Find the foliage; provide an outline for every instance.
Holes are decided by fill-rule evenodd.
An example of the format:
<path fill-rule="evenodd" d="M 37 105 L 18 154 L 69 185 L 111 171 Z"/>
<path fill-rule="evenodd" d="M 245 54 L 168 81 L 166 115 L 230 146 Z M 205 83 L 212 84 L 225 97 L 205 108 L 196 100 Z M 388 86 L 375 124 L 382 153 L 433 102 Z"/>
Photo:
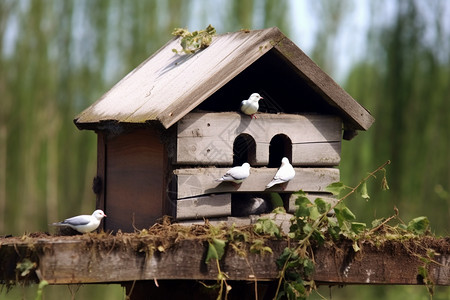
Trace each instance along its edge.
<path fill-rule="evenodd" d="M 26 276 L 33 270 L 37 267 L 37 263 L 36 262 L 32 262 L 30 259 L 26 258 L 24 260 L 19 263 L 17 263 L 16 270 L 19 274 L 19 275 L 23 277 Z"/>
<path fill-rule="evenodd" d="M 208 47 L 212 41 L 212 37 L 217 33 L 214 27 L 208 24 L 208 27 L 204 30 L 197 31 L 191 32 L 184 28 L 175 28 L 172 33 L 172 35 L 181 37 L 180 43 L 185 54 L 192 54 L 201 49 Z M 177 49 L 172 49 L 173 52 L 178 53 Z"/>
<path fill-rule="evenodd" d="M 292 38 L 294 20 L 288 20 L 293 8 L 287 1 L 267 0 L 260 4 L 253 1 L 234 0 L 221 6 L 212 0 L 194 8 L 195 1 L 170 0 L 162 5 L 154 1 L 0 1 L 0 91 L 2 96 L 0 114 L 0 234 L 15 234 L 47 230 L 47 224 L 66 216 L 90 211 L 96 203 L 90 187 L 95 173 L 95 134 L 77 131 L 71 121 L 76 114 L 96 100 L 116 82 L 168 40 L 167 33 L 174 28 L 195 22 L 207 25 L 212 17 L 220 32 L 235 31 L 241 28 L 262 28 L 277 26 L 288 36 Z M 384 194 L 375 189 L 370 194 L 372 198 L 395 205 L 410 218 L 419 212 L 432 219 L 438 233 L 448 234 L 450 206 L 448 162 L 450 158 L 448 132 L 450 121 L 448 117 L 450 88 L 449 38 L 445 15 L 447 0 L 425 1 L 409 0 L 392 4 L 386 0 L 369 4 L 368 32 L 363 36 L 365 53 L 358 61 L 350 61 L 350 71 L 342 79 L 345 89 L 375 116 L 376 121 L 370 130 L 351 141 L 351 147 L 343 143 L 342 151 L 341 178 L 346 182 L 352 182 L 381 159 L 392 158 L 396 165 L 390 170 L 392 193 Z M 314 0 L 307 2 L 308 14 L 321 21 L 311 40 L 316 41 L 313 47 L 304 49 L 326 72 L 336 74 L 334 63 L 340 55 L 343 44 L 336 37 L 348 27 L 349 16 L 358 1 L 339 1 L 344 3 Z M 374 212 L 375 201 L 352 205 L 352 211 L 368 223 Z M 387 215 L 387 204 L 376 209 L 378 215 Z M 100 294 L 109 294 L 114 287 L 108 286 Z M 92 296 L 93 286 L 82 287 Z M 300 39 L 307 34 L 298 36 L 301 46 L 309 44 Z"/>
<path fill-rule="evenodd" d="M 306 197 L 306 193 L 300 191 L 296 193 L 297 198 L 295 202 L 297 206 L 288 235 L 292 239 L 297 242 L 294 246 L 285 248 L 276 262 L 280 270 L 280 277 L 276 294 L 276 300 L 285 297 L 289 299 L 306 299 L 312 291 L 316 288 L 312 277 L 314 270 L 314 259 L 312 255 L 312 245 L 322 245 L 325 241 L 327 233 L 332 240 L 336 241 L 343 237 L 352 240 L 354 253 L 360 251 L 358 240 L 362 238 L 368 238 L 388 222 L 399 215 L 397 208 L 395 215 L 385 220 L 377 219 L 372 222 L 372 228 L 368 231 L 366 223 L 356 222 L 356 215 L 344 204 L 344 200 L 354 193 L 358 193 L 363 200 L 370 199 L 367 188 L 367 181 L 379 172 L 383 173 L 383 188 L 387 186 L 385 166 L 391 162 L 388 161 L 369 174 L 354 187 L 349 187 L 340 182 L 330 184 L 326 190 L 336 195 L 341 195 L 336 204 L 332 205 L 319 198 L 312 202 Z M 396 237 L 400 238 L 407 233 L 411 236 L 424 234 L 428 231 L 429 223 L 427 217 L 418 217 L 409 222 L 407 226 L 403 224 L 398 225 L 393 229 L 400 231 Z M 428 250 L 426 258 L 421 257 L 425 264 L 418 269 L 418 274 L 422 276 L 429 291 L 433 292 L 433 284 L 428 275 L 426 265 L 430 263 L 433 250 Z M 334 209 L 335 217 L 329 217 L 329 214 Z"/>

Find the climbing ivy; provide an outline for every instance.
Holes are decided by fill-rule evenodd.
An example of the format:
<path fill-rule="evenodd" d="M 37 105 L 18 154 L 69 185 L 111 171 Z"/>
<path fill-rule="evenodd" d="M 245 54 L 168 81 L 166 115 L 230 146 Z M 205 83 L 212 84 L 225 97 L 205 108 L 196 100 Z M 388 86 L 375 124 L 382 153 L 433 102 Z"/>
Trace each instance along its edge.
<path fill-rule="evenodd" d="M 370 198 L 367 188 L 367 181 L 372 178 L 378 173 L 382 173 L 382 189 L 389 189 L 387 182 L 385 166 L 391 164 L 389 160 L 363 179 L 354 187 L 347 186 L 340 182 L 331 183 L 326 190 L 339 198 L 333 206 L 320 198 L 316 198 L 312 203 L 306 196 L 306 192 L 300 191 L 295 194 L 297 198 L 295 202 L 297 208 L 292 219 L 288 237 L 297 242 L 290 247 L 286 247 L 276 262 L 280 270 L 280 276 L 275 298 L 300 299 L 306 299 L 316 287 L 312 277 L 315 265 L 311 247 L 312 243 L 320 245 L 324 243 L 327 234 L 333 242 L 343 237 L 353 241 L 353 250 L 357 253 L 360 249 L 358 241 L 363 237 L 368 237 L 391 220 L 398 217 L 398 210 L 394 207 L 395 215 L 387 219 L 378 219 L 373 221 L 369 230 L 366 223 L 357 222 L 355 214 L 345 205 L 344 200 L 354 193 L 358 193 L 361 198 L 366 200 Z M 429 219 L 423 216 L 412 220 L 407 224 L 401 223 L 392 228 L 401 236 L 407 233 L 414 235 L 422 235 L 429 231 Z M 425 264 L 419 267 L 418 273 L 423 279 L 431 295 L 433 289 L 433 283 L 428 276 L 427 265 L 432 261 L 433 251 L 431 248 L 426 257 L 419 257 Z M 334 211 L 334 216 L 330 216 L 332 211 Z"/>
<path fill-rule="evenodd" d="M 398 216 L 398 209 L 394 208 L 395 214 L 389 218 L 373 220 L 369 226 L 365 223 L 358 222 L 356 216 L 344 202 L 351 195 L 356 193 L 364 200 L 370 199 L 366 182 L 382 173 L 381 188 L 385 190 L 389 189 L 386 177 L 385 166 L 391 162 L 387 161 L 364 178 L 354 187 L 347 186 L 339 181 L 329 185 L 326 190 L 338 198 L 333 205 L 319 197 L 311 202 L 304 191 L 299 191 L 294 194 L 296 198 L 295 203 L 297 207 L 290 223 L 290 227 L 287 236 L 291 241 L 276 260 L 276 264 L 280 271 L 278 283 L 274 299 L 307 299 L 311 292 L 317 290 L 313 277 L 315 267 L 312 246 L 321 245 L 326 241 L 337 241 L 343 238 L 353 241 L 352 245 L 355 252 L 361 251 L 359 241 L 363 238 L 369 238 L 373 237 L 376 242 L 381 237 L 374 234 L 382 228 L 388 228 L 390 232 L 383 238 L 398 239 L 415 237 L 429 232 L 429 219 L 423 216 L 415 218 L 406 225 Z M 218 299 L 225 295 L 225 300 L 232 287 L 226 281 L 227 277 L 225 273 L 221 271 L 219 262 L 228 244 L 240 255 L 247 256 L 240 242 L 248 242 L 248 235 L 232 225 L 226 234 L 222 229 L 209 225 L 210 231 L 206 263 L 215 260 L 218 270 L 218 280 L 216 285 L 206 287 L 220 288 Z M 262 216 L 254 225 L 253 230 L 255 234 L 279 239 L 287 237 L 272 218 Z M 433 249 L 428 249 L 426 255 L 418 258 L 424 263 L 417 270 L 428 290 L 432 295 L 434 284 L 428 275 L 427 267 L 433 260 L 435 253 Z M 251 253 L 273 253 L 272 249 L 264 244 L 264 239 L 252 239 Z M 400 220 L 399 224 L 392 226 L 386 224 L 393 219 Z M 274 213 L 286 213 L 282 207 L 276 207 Z"/>

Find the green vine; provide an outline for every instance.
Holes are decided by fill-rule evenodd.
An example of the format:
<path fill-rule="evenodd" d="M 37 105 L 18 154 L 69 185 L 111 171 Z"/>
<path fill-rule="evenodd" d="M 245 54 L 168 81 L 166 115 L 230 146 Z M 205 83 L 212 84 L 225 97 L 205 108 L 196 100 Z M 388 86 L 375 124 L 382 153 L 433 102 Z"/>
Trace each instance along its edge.
<path fill-rule="evenodd" d="M 358 243 L 359 236 L 366 228 L 366 223 L 356 222 L 355 214 L 342 202 L 355 192 L 358 192 L 364 200 L 369 198 L 366 182 L 373 177 L 379 172 L 383 172 L 382 187 L 388 189 L 386 177 L 386 173 L 384 167 L 390 163 L 388 160 L 374 171 L 370 173 L 354 187 L 349 187 L 340 182 L 333 183 L 327 187 L 327 191 L 337 196 L 349 190 L 344 196 L 340 197 L 334 205 L 332 205 L 321 198 L 316 198 L 313 203 L 307 198 L 307 194 L 302 191 L 296 193 L 297 198 L 295 203 L 298 207 L 291 222 L 290 232 L 288 234 L 289 238 L 297 242 L 293 248 L 287 247 L 278 259 L 277 264 L 280 269 L 280 275 L 275 297 L 277 299 L 284 297 L 288 299 L 306 299 L 312 290 L 315 290 L 315 286 L 312 276 L 314 272 L 314 258 L 312 254 L 311 244 L 313 241 L 321 245 L 325 242 L 325 232 L 334 240 L 338 240 L 342 236 L 353 240 L 353 248 L 356 253 L 360 250 Z M 330 218 L 329 215 L 334 210 L 336 218 Z"/>
<path fill-rule="evenodd" d="M 339 197 L 334 206 L 320 198 L 316 198 L 312 203 L 303 191 L 298 192 L 296 201 L 297 209 L 291 223 L 290 231 L 288 235 L 294 242 L 295 246 L 286 248 L 276 262 L 280 270 L 280 274 L 275 299 L 285 298 L 290 299 L 306 299 L 316 287 L 312 277 L 315 265 L 311 243 L 320 245 L 324 243 L 326 233 L 335 241 L 343 237 L 353 241 L 353 250 L 356 252 L 360 251 L 359 240 L 363 238 L 375 237 L 375 233 L 382 228 L 392 233 L 385 232 L 385 238 L 407 238 L 418 236 L 429 232 L 429 221 L 427 217 L 418 217 L 412 220 L 406 225 L 398 216 L 398 209 L 394 207 L 395 214 L 387 219 L 378 219 L 373 221 L 369 230 L 365 223 L 357 222 L 354 213 L 344 204 L 344 200 L 354 193 L 358 193 L 360 197 L 366 200 L 370 198 L 367 189 L 367 181 L 382 172 L 381 188 L 385 190 L 389 189 L 386 177 L 385 166 L 391 162 L 387 161 L 365 177 L 354 187 L 349 187 L 340 182 L 334 183 L 327 187 L 327 191 Z M 433 293 L 434 284 L 430 277 L 426 268 L 431 262 L 438 263 L 432 260 L 435 254 L 434 249 L 426 249 L 426 255 L 422 256 L 413 252 L 424 264 L 417 269 L 431 296 Z M 386 224 L 393 219 L 397 219 L 401 222 L 392 228 Z M 329 217 L 333 210 L 336 217 Z"/>
<path fill-rule="evenodd" d="M 398 209 L 394 207 L 394 214 L 390 218 L 373 220 L 369 229 L 366 223 L 357 222 L 354 213 L 345 205 L 344 201 L 356 192 L 363 199 L 367 200 L 370 198 L 367 188 L 367 182 L 381 173 L 381 188 L 385 190 L 389 189 L 386 177 L 386 166 L 390 164 L 389 160 L 364 177 L 354 188 L 347 186 L 340 182 L 330 184 L 326 190 L 338 198 L 333 205 L 321 198 L 317 198 L 312 202 L 307 198 L 307 194 L 302 191 L 295 193 L 296 197 L 295 203 L 297 208 L 291 220 L 291 224 L 287 235 L 290 246 L 286 247 L 275 262 L 280 271 L 274 299 L 307 299 L 312 292 L 317 291 L 313 276 L 315 269 L 315 264 L 312 246 L 321 245 L 327 240 L 337 241 L 343 237 L 352 241 L 353 250 L 357 253 L 360 249 L 359 241 L 363 238 L 370 238 L 376 243 L 391 239 L 406 239 L 416 237 L 429 232 L 429 220 L 425 217 L 418 217 L 405 224 L 398 216 Z M 223 228 L 216 227 L 209 225 L 208 251 L 206 258 L 206 264 L 212 260 L 216 262 L 218 272 L 217 283 L 209 288 L 219 288 L 219 293 L 217 299 L 221 299 L 223 294 L 226 300 L 231 287 L 227 282 L 228 277 L 220 268 L 220 261 L 228 244 L 240 255 L 247 256 L 242 243 L 249 241 L 248 234 L 233 226 L 226 233 Z M 286 236 L 272 218 L 262 217 L 253 225 L 253 232 L 262 238 L 251 238 L 250 253 L 272 253 L 272 249 L 264 245 L 264 236 L 280 239 Z M 425 249 L 426 255 L 419 255 L 416 251 L 408 250 L 424 263 L 417 270 L 429 292 L 432 296 L 434 285 L 427 271 L 430 263 L 437 263 L 433 258 L 436 254 L 433 249 Z M 386 224 L 395 218 L 401 222 L 393 227 Z M 274 210 L 274 214 L 285 213 L 282 207 L 278 207 Z"/>

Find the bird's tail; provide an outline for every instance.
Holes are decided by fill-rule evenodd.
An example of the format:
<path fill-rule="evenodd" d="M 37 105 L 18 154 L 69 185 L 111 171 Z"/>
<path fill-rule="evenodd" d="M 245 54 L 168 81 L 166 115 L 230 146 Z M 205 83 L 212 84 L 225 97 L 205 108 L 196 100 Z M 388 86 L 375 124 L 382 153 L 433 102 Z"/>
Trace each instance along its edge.
<path fill-rule="evenodd" d="M 52 226 L 63 227 L 68 226 L 68 225 L 61 222 L 56 222 L 58 223 L 54 223 L 48 224 Z"/>
<path fill-rule="evenodd" d="M 266 185 L 266 189 L 270 188 L 276 184 L 276 181 L 272 181 Z"/>

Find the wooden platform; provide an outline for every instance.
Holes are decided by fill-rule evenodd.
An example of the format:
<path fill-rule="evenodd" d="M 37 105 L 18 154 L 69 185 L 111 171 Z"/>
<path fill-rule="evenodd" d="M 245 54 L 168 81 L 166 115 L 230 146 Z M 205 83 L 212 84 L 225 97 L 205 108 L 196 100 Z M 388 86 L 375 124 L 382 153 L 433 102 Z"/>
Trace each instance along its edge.
<path fill-rule="evenodd" d="M 47 237 L 4 238 L 0 239 L 0 281 L 4 283 L 46 280 L 52 284 L 102 283 L 127 282 L 138 280 L 163 280 L 168 279 L 217 280 L 217 266 L 213 263 L 205 264 L 207 241 L 198 239 L 180 239 L 169 246 L 155 247 L 155 240 L 142 234 L 130 234 L 119 236 L 91 234 L 82 236 L 68 237 L 45 236 Z M 378 245 L 367 241 L 360 242 L 361 252 L 354 253 L 351 242 L 345 241 L 334 246 L 327 245 L 313 249 L 316 266 L 314 277 L 317 283 L 330 284 L 423 284 L 423 278 L 418 275 L 418 267 L 424 264 L 417 255 L 425 255 L 426 249 L 432 249 L 439 254 L 434 257 L 434 261 L 427 266 L 429 275 L 435 285 L 450 285 L 450 239 L 426 237 L 412 241 L 387 241 Z M 240 256 L 228 246 L 224 256 L 220 263 L 222 270 L 228 275 L 230 280 L 254 281 L 255 279 L 264 281 L 275 280 L 279 274 L 275 261 L 288 244 L 287 240 L 268 240 L 266 244 L 273 250 L 273 254 L 256 254 L 248 253 L 247 257 Z M 32 266 L 28 275 L 22 276 L 16 268 L 18 263 L 26 262 L 27 258 Z"/>
<path fill-rule="evenodd" d="M 266 184 L 270 182 L 277 171 L 277 168 L 251 168 L 249 177 L 240 185 L 234 185 L 228 182 L 218 182 L 214 180 L 219 178 L 226 173 L 229 168 L 216 168 L 194 168 L 178 169 L 174 170 L 175 182 L 176 184 L 178 199 L 200 196 L 208 194 L 234 192 L 296 192 L 300 190 L 307 192 L 324 192 L 326 187 L 331 183 L 339 181 L 339 169 L 331 168 L 295 168 L 296 176 L 285 185 L 277 185 L 269 189 L 265 188 Z"/>

